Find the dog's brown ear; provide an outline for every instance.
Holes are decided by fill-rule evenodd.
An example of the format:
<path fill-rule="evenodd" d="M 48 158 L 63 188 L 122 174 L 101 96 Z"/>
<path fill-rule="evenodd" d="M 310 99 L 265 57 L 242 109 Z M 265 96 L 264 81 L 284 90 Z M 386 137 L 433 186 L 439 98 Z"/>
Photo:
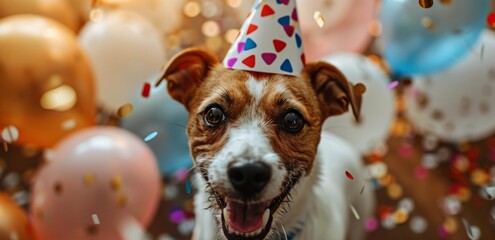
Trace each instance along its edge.
<path fill-rule="evenodd" d="M 163 80 L 167 80 L 167 89 L 172 98 L 180 102 L 189 110 L 189 103 L 193 96 L 196 89 L 207 76 L 209 71 L 217 64 L 219 63 L 218 59 L 213 55 L 201 49 L 187 49 L 173 57 L 173 58 L 163 70 L 159 80 L 156 84 L 157 87 Z"/>
<path fill-rule="evenodd" d="M 350 84 L 344 75 L 333 65 L 323 62 L 318 62 L 312 63 L 306 65 L 303 71 L 303 75 L 309 79 L 316 93 L 322 113 L 324 118 L 335 115 L 341 114 L 347 111 L 350 103 L 356 121 L 359 121 L 362 96 L 366 89 L 364 85 L 360 83 L 354 85 Z"/>

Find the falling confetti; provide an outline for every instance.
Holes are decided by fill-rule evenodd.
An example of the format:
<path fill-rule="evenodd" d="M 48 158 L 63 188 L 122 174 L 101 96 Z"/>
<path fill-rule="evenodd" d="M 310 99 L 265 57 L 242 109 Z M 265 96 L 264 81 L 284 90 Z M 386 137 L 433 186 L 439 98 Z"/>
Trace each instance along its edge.
<path fill-rule="evenodd" d="M 93 224 L 98 225 L 100 224 L 100 222 L 99 218 L 97 214 L 92 214 L 92 218 Z"/>
<path fill-rule="evenodd" d="M 484 187 L 482 188 L 488 199 L 489 200 L 494 200 L 495 198 L 495 186 L 490 186 L 492 187 Z"/>
<path fill-rule="evenodd" d="M 427 224 L 426 220 L 422 217 L 417 216 L 412 218 L 409 225 L 413 233 L 418 234 L 420 234 L 424 232 L 427 228 Z"/>
<path fill-rule="evenodd" d="M 145 142 L 148 142 L 154 139 L 158 134 L 158 132 L 156 131 L 153 132 L 147 135 L 144 139 Z"/>
<path fill-rule="evenodd" d="M 390 90 L 396 88 L 399 84 L 399 82 L 398 81 L 394 81 L 388 85 L 387 88 L 388 89 Z"/>
<path fill-rule="evenodd" d="M 494 28 L 495 28 L 495 12 L 493 12 L 489 14 L 487 18 L 487 22 L 489 26 L 489 27 Z"/>
<path fill-rule="evenodd" d="M 434 1 L 432 0 L 419 0 L 419 5 L 423 8 L 427 9 L 432 7 L 434 3 Z"/>
<path fill-rule="evenodd" d="M 316 11 L 313 16 L 315 21 L 316 21 L 317 25 L 321 28 L 325 25 L 325 21 L 320 11 Z"/>
<path fill-rule="evenodd" d="M 150 83 L 146 82 L 144 85 L 141 93 L 142 97 L 147 98 L 148 98 L 150 93 L 151 85 Z"/>
<path fill-rule="evenodd" d="M 133 109 L 133 105 L 129 103 L 127 103 L 123 105 L 117 110 L 117 116 L 121 118 L 124 118 L 128 116 L 132 113 Z"/>
<path fill-rule="evenodd" d="M 190 194 L 192 193 L 192 186 L 190 180 L 187 180 L 185 184 L 187 193 Z"/>
<path fill-rule="evenodd" d="M 350 208 L 355 218 L 358 220 L 360 219 L 360 217 L 354 206 L 351 205 Z"/>
<path fill-rule="evenodd" d="M 17 128 L 14 126 L 10 125 L 2 129 L 2 138 L 5 142 L 10 143 L 17 141 L 19 137 L 19 133 Z"/>
<path fill-rule="evenodd" d="M 345 173 L 348 179 L 353 180 L 354 180 L 354 178 L 352 174 L 350 172 L 346 171 Z"/>
<path fill-rule="evenodd" d="M 481 233 L 480 229 L 476 226 L 472 226 L 466 221 L 468 220 L 462 219 L 463 224 L 466 230 L 466 233 L 469 239 L 472 240 L 477 240 L 480 238 L 481 234 Z"/>
<path fill-rule="evenodd" d="M 365 189 L 365 185 L 363 185 L 360 192 L 360 195 L 362 195 Z"/>

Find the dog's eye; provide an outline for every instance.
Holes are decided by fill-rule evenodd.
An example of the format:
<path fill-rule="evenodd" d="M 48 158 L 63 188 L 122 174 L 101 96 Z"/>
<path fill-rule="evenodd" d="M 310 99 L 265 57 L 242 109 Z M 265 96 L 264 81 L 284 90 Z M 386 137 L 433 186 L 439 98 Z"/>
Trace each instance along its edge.
<path fill-rule="evenodd" d="M 214 105 L 207 108 L 204 115 L 204 120 L 205 124 L 211 127 L 213 127 L 217 126 L 224 121 L 225 117 L 223 110 L 219 107 Z"/>
<path fill-rule="evenodd" d="M 299 112 L 295 111 L 296 110 L 291 110 L 284 114 L 282 121 L 282 125 L 286 131 L 293 133 L 296 133 L 301 131 L 304 125 L 304 120 Z"/>

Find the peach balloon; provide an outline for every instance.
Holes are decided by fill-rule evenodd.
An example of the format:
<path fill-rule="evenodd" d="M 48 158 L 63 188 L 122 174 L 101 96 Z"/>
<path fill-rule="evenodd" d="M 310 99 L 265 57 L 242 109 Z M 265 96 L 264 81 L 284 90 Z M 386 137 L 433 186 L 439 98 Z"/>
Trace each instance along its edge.
<path fill-rule="evenodd" d="M 34 14 L 44 16 L 55 20 L 62 23 L 71 29 L 75 32 L 82 26 L 77 12 L 67 0 L 0 0 L 0 18 L 11 16 L 19 14 Z M 86 0 L 78 0 L 83 2 Z"/>
<path fill-rule="evenodd" d="M 19 133 L 18 143 L 42 147 L 50 147 L 69 133 L 96 124 L 96 111 L 95 94 L 93 74 L 86 56 L 79 45 L 73 33 L 67 28 L 54 20 L 34 15 L 18 15 L 0 19 L 0 130 L 10 126 L 16 127 Z"/>
<path fill-rule="evenodd" d="M 31 211 L 34 215 L 33 220 L 34 229 L 42 240 L 66 239 L 77 240 L 101 240 L 142 239 L 127 235 L 130 228 L 145 229 L 152 220 L 160 198 L 161 181 L 155 158 L 150 150 L 143 141 L 127 131 L 112 127 L 96 127 L 75 133 L 64 140 L 53 149 L 48 163 L 42 167 L 35 177 L 31 201 Z"/>
<path fill-rule="evenodd" d="M 19 208 L 15 202 L 11 200 L 9 196 L 0 193 L 0 239 L 13 239 L 28 240 L 32 240 L 36 239 L 33 233 L 31 224 L 25 212 L 20 208 Z"/>

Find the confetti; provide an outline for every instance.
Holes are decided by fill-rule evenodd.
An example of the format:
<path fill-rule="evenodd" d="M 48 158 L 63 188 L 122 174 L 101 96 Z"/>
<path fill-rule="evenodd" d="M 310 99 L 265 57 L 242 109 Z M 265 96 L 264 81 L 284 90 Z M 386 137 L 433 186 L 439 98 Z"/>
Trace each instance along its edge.
<path fill-rule="evenodd" d="M 428 17 L 425 17 L 421 19 L 421 22 L 423 26 L 424 27 L 429 30 L 433 30 L 434 28 L 434 24 L 432 19 Z"/>
<path fill-rule="evenodd" d="M 20 182 L 20 178 L 18 174 L 15 172 L 11 172 L 6 175 L 5 176 L 2 182 L 2 186 L 7 190 L 9 190 L 13 189 L 18 186 Z"/>
<path fill-rule="evenodd" d="M 495 12 L 490 13 L 487 17 L 487 22 L 489 26 L 489 27 L 494 28 L 495 28 Z"/>
<path fill-rule="evenodd" d="M 360 219 L 360 217 L 358 213 L 353 205 L 351 205 L 350 208 L 355 218 L 358 220 Z"/>
<path fill-rule="evenodd" d="M 186 220 L 181 222 L 178 227 L 179 232 L 183 235 L 188 235 L 188 234 L 192 233 L 193 230 L 195 225 L 195 220 L 193 219 L 189 220 Z"/>
<path fill-rule="evenodd" d="M 153 132 L 147 135 L 144 139 L 145 142 L 148 142 L 154 139 L 158 134 L 158 132 L 156 131 Z"/>
<path fill-rule="evenodd" d="M 419 0 L 419 5 L 423 8 L 427 9 L 432 7 L 434 3 L 434 1 L 432 0 Z"/>
<path fill-rule="evenodd" d="M 495 198 L 495 186 L 491 186 L 489 187 L 483 187 L 482 189 L 484 193 L 485 193 L 488 200 L 494 200 Z"/>
<path fill-rule="evenodd" d="M 190 194 L 192 193 L 192 186 L 190 180 L 187 180 L 185 184 L 187 193 Z"/>
<path fill-rule="evenodd" d="M 390 90 L 396 88 L 399 84 L 399 82 L 398 81 L 394 81 L 388 85 L 387 88 L 388 89 Z"/>
<path fill-rule="evenodd" d="M 348 179 L 353 180 L 354 180 L 354 178 L 352 174 L 350 172 L 346 171 L 345 173 Z"/>
<path fill-rule="evenodd" d="M 10 143 L 17 141 L 18 137 L 19 139 L 19 134 L 18 129 L 14 126 L 10 125 L 2 129 L 2 138 L 5 142 Z"/>
<path fill-rule="evenodd" d="M 367 232 L 371 232 L 375 231 L 378 227 L 379 224 L 377 219 L 374 217 L 372 217 L 368 219 L 365 224 L 365 228 Z"/>
<path fill-rule="evenodd" d="M 320 11 L 315 11 L 314 15 L 313 16 L 314 19 L 319 27 L 321 28 L 325 25 L 325 21 Z"/>
<path fill-rule="evenodd" d="M 403 198 L 403 199 L 399 201 L 398 206 L 401 209 L 403 209 L 409 213 L 411 213 L 414 209 L 415 206 L 413 200 L 412 200 L 409 198 Z"/>
<path fill-rule="evenodd" d="M 179 193 L 178 189 L 176 185 L 167 185 L 164 189 L 164 196 L 165 200 L 171 200 L 176 199 Z"/>
<path fill-rule="evenodd" d="M 97 214 L 92 214 L 92 218 L 93 224 L 98 225 L 100 224 L 100 222 L 99 218 Z"/>
<path fill-rule="evenodd" d="M 424 232 L 427 228 L 427 224 L 426 220 L 422 217 L 418 216 L 416 216 L 412 218 L 409 225 L 413 233 L 418 234 L 420 234 Z"/>
<path fill-rule="evenodd" d="M 363 185 L 360 192 L 360 195 L 362 195 L 365 189 L 365 185 Z"/>
<path fill-rule="evenodd" d="M 452 195 L 448 195 L 450 196 L 445 197 L 443 205 L 444 212 L 449 215 L 456 215 L 460 212 L 462 207 L 461 202 L 458 198 Z"/>
<path fill-rule="evenodd" d="M 74 119 L 70 119 L 65 121 L 64 121 L 61 126 L 63 130 L 69 130 L 73 129 L 76 125 L 76 121 Z"/>
<path fill-rule="evenodd" d="M 481 231 L 480 230 L 477 226 L 472 226 L 466 221 L 468 220 L 462 219 L 463 224 L 465 228 L 466 232 L 467 235 L 470 240 L 477 240 L 479 239 L 481 235 Z"/>
<path fill-rule="evenodd" d="M 29 203 L 30 199 L 29 193 L 26 191 L 22 190 L 17 192 L 12 195 L 12 199 L 19 205 L 21 206 L 25 205 Z"/>
<path fill-rule="evenodd" d="M 132 113 L 133 109 L 133 105 L 129 103 L 127 103 L 123 105 L 117 110 L 117 116 L 121 118 L 124 118 L 128 116 Z"/>
<path fill-rule="evenodd" d="M 141 93 L 142 97 L 147 98 L 148 98 L 150 93 L 151 85 L 150 83 L 146 82 L 144 85 Z"/>

